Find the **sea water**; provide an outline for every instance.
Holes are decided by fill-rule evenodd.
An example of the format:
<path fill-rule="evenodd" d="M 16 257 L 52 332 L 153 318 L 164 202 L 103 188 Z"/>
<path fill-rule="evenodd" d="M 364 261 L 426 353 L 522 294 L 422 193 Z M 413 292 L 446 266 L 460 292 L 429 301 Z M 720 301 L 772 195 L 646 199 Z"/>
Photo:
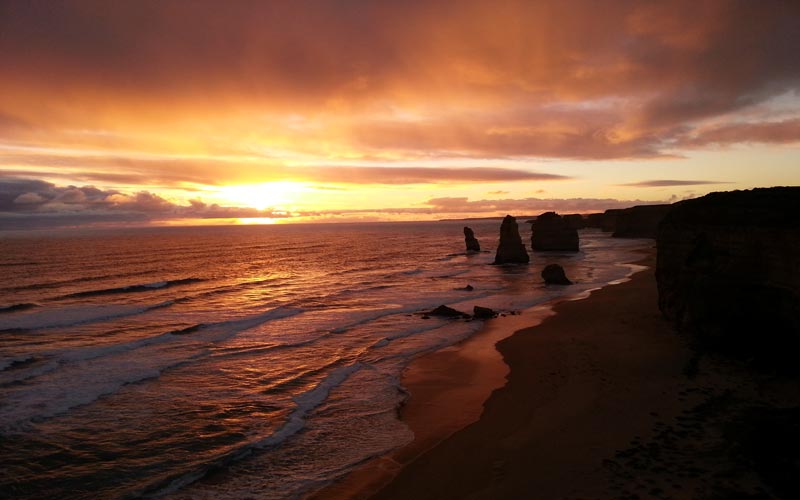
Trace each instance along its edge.
<path fill-rule="evenodd" d="M 109 499 L 145 497 L 231 499 L 294 499 L 328 483 L 369 459 L 409 442 L 413 437 L 396 412 L 407 396 L 400 384 L 401 371 L 417 356 L 461 341 L 481 329 L 481 321 L 448 320 L 419 314 L 443 303 L 469 313 L 476 304 L 508 313 L 606 285 L 628 276 L 646 240 L 615 239 L 597 230 L 582 230 L 579 253 L 533 252 L 530 266 L 492 266 L 500 220 L 469 221 L 486 252 L 466 256 L 461 221 L 175 228 L 76 229 L 51 232 L 0 232 L 0 493 L 18 499 Z M 544 286 L 539 273 L 549 263 L 562 264 L 575 286 Z M 529 242 L 530 226 L 520 223 L 523 239 Z"/>

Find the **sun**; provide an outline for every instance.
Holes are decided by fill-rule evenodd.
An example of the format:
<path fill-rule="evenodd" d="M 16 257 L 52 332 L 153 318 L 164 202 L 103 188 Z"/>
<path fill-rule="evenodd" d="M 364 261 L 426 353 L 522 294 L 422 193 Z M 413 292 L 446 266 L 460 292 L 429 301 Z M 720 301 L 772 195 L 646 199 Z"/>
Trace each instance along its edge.
<path fill-rule="evenodd" d="M 278 181 L 262 183 L 225 186 L 218 188 L 218 197 L 231 204 L 253 208 L 260 210 L 286 208 L 286 205 L 297 202 L 302 195 L 308 188 L 302 183 L 290 181 Z"/>

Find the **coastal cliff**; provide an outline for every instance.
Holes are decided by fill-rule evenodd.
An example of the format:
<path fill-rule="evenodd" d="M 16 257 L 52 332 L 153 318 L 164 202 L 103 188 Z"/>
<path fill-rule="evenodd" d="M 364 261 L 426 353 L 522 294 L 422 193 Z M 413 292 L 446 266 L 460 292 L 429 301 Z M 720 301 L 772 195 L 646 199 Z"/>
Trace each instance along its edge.
<path fill-rule="evenodd" d="M 774 188 L 715 193 L 696 199 L 676 203 L 660 224 L 657 237 L 658 259 L 656 272 L 659 296 L 659 307 L 663 314 L 681 330 L 688 332 L 703 345 L 745 358 L 783 366 L 796 363 L 796 353 L 800 343 L 800 224 L 796 221 L 800 209 L 800 187 L 779 187 Z"/>

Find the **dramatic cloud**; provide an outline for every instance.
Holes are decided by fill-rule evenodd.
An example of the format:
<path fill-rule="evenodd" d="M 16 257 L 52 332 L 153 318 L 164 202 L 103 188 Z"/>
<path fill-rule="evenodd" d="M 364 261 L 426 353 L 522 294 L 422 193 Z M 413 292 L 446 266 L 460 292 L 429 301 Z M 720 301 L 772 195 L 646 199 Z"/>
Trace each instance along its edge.
<path fill-rule="evenodd" d="M 728 184 L 728 182 L 699 180 L 647 180 L 643 181 L 623 184 L 619 186 L 638 187 L 665 187 L 688 186 L 701 185 L 724 184 Z"/>
<path fill-rule="evenodd" d="M 248 181 L 262 182 L 288 180 L 342 184 L 410 184 L 530 181 L 553 181 L 570 179 L 566 176 L 500 167 L 395 167 L 331 165 L 314 167 L 308 166 L 285 166 L 254 157 L 180 158 L 129 157 L 85 155 L 75 156 L 27 153 L 0 153 L 0 162 L 18 166 L 6 173 L 19 176 L 36 175 L 56 165 L 62 168 L 61 177 L 88 182 L 119 183 L 130 184 L 172 186 L 190 183 L 209 185 L 217 185 Z M 26 170 L 20 166 L 37 167 L 38 170 Z"/>
<path fill-rule="evenodd" d="M 43 127 L 90 124 L 97 129 L 109 129 L 172 122 L 172 133 L 189 133 L 197 120 L 227 121 L 244 117 L 252 127 L 284 115 L 282 130 L 306 134 L 321 126 L 342 147 L 495 155 L 585 158 L 640 158 L 674 154 L 666 147 L 675 136 L 707 119 L 722 117 L 798 89 L 800 66 L 796 64 L 796 47 L 800 45 L 798 2 L 748 2 L 675 0 L 670 2 L 516 1 L 415 2 L 363 1 L 233 2 L 223 7 L 216 1 L 168 2 L 111 2 L 86 0 L 67 2 L 4 2 L 0 18 L 0 65 L 5 69 L 0 111 L 0 126 L 9 121 Z M 760 141 L 773 137 L 741 130 L 737 140 Z"/>
<path fill-rule="evenodd" d="M 43 181 L 23 179 L 0 179 L 0 229 L 11 229 L 109 223 L 141 223 L 181 219 L 295 218 L 303 219 L 350 220 L 355 217 L 379 218 L 386 215 L 403 216 L 410 215 L 436 217 L 476 214 L 495 216 L 512 213 L 532 215 L 551 210 L 562 212 L 596 212 L 611 208 L 622 208 L 640 204 L 657 203 L 653 201 L 581 198 L 565 199 L 551 199 L 535 198 L 470 201 L 467 197 L 448 197 L 432 198 L 415 207 L 363 208 L 356 207 L 337 210 L 307 210 L 288 212 L 272 209 L 261 210 L 208 204 L 196 198 L 185 205 L 174 203 L 151 192 L 143 191 L 132 193 L 104 190 L 91 186 L 59 186 Z"/>
<path fill-rule="evenodd" d="M 43 181 L 23 179 L 0 179 L 0 229 L 42 227 L 102 222 L 138 222 L 154 220 L 214 218 L 284 218 L 289 214 L 269 210 L 259 210 L 251 208 L 227 207 L 214 204 L 209 205 L 199 200 L 193 200 L 186 206 L 171 202 L 153 193 L 142 191 L 130 194 L 99 189 L 92 186 L 58 186 Z"/>
<path fill-rule="evenodd" d="M 762 143 L 787 144 L 800 142 L 800 118 L 774 122 L 741 123 L 712 126 L 696 130 L 693 134 L 679 140 L 680 144 L 693 147 L 705 146 L 710 144 L 719 145 L 726 145 L 744 143 Z"/>
<path fill-rule="evenodd" d="M 452 182 L 487 182 L 528 181 L 549 181 L 570 179 L 566 176 L 525 171 L 505 168 L 478 168 L 400 167 L 322 167 L 312 169 L 306 167 L 286 170 L 290 177 L 322 182 L 361 184 L 414 184 Z"/>
<path fill-rule="evenodd" d="M 470 201 L 467 197 L 445 197 L 430 199 L 425 204 L 430 206 L 432 211 L 438 213 L 488 213 L 497 214 L 502 212 L 532 215 L 547 211 L 555 211 L 563 213 L 576 212 L 580 213 L 599 212 L 609 209 L 620 208 L 625 208 L 637 205 L 668 203 L 676 200 L 656 201 L 605 199 L 580 198 L 566 199 L 552 199 L 536 198 Z"/>
<path fill-rule="evenodd" d="M 753 187 L 755 182 L 788 184 L 800 182 L 791 172 L 791 154 L 800 144 L 800 1 L 665 0 L 660 2 L 572 0 L 465 0 L 456 3 L 444 0 L 309 0 L 287 1 L 143 0 L 136 1 L 74 0 L 51 2 L 35 0 L 0 3 L 0 175 L 48 180 L 66 187 L 16 186 L 12 195 L 0 191 L 0 210 L 15 214 L 74 214 L 82 210 L 148 218 L 195 213 L 226 214 L 224 206 L 244 204 L 244 197 L 206 206 L 197 197 L 231 187 L 283 182 L 310 185 L 294 206 L 323 215 L 348 203 L 365 203 L 366 208 L 426 213 L 448 209 L 501 211 L 505 205 L 477 197 L 537 192 L 548 181 L 547 190 L 577 211 L 618 191 L 619 182 L 628 182 L 630 197 L 648 198 L 647 188 L 712 185 L 714 181 L 669 181 L 683 178 L 728 179 L 735 188 Z M 729 175 L 721 155 L 742 154 Z M 756 182 L 746 172 L 745 162 L 764 170 Z M 332 192 L 350 189 L 354 196 L 336 198 Z M 442 204 L 418 205 L 434 195 Z M 603 172 L 625 172 L 624 181 Z M 762 163 L 763 153 L 781 150 Z M 519 201 L 539 206 L 534 198 Z"/>
<path fill-rule="evenodd" d="M 18 195 L 13 201 L 14 204 L 20 204 L 24 205 L 31 204 L 38 204 L 46 202 L 47 200 L 37 193 L 32 192 L 28 192 Z"/>

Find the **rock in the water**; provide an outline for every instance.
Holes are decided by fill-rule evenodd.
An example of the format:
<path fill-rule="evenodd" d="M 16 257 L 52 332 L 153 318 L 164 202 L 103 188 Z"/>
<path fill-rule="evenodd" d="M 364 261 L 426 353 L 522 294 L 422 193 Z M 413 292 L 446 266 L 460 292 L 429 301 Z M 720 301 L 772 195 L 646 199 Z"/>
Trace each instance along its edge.
<path fill-rule="evenodd" d="M 478 241 L 475 237 L 472 229 L 468 227 L 463 228 L 465 239 L 466 249 L 467 253 L 476 252 L 480 252 L 480 245 Z"/>
<path fill-rule="evenodd" d="M 502 222 L 500 230 L 500 239 L 495 258 L 494 264 L 521 263 L 529 263 L 529 257 L 520 236 L 516 220 L 512 215 L 507 215 Z"/>
<path fill-rule="evenodd" d="M 444 305 L 440 305 L 434 309 L 424 314 L 431 316 L 443 317 L 452 318 L 468 318 L 469 315 L 460 311 L 454 309 Z"/>
<path fill-rule="evenodd" d="M 608 209 L 603 213 L 601 221 L 601 229 L 605 232 L 614 232 L 616 229 L 617 220 L 620 212 L 623 210 L 621 209 Z"/>
<path fill-rule="evenodd" d="M 557 264 L 550 264 L 545 267 L 541 273 L 541 275 L 547 285 L 548 284 L 569 285 L 573 283 L 567 278 L 563 268 Z"/>
<path fill-rule="evenodd" d="M 583 215 L 579 214 L 568 214 L 563 216 L 564 220 L 569 227 L 573 229 L 583 229 L 586 225 L 586 221 Z"/>
<path fill-rule="evenodd" d="M 660 205 L 642 205 L 620 210 L 617 214 L 613 237 L 632 238 L 655 238 L 657 234 L 658 225 L 671 208 L 670 204 L 662 204 Z"/>
<path fill-rule="evenodd" d="M 545 212 L 537 217 L 532 226 L 532 231 L 531 244 L 532 250 L 557 251 L 579 251 L 579 237 L 576 229 L 570 226 L 565 219 L 554 212 Z"/>
<path fill-rule="evenodd" d="M 479 306 L 474 306 L 473 310 L 473 314 L 474 318 L 479 319 L 488 319 L 493 318 L 497 316 L 496 312 L 490 308 L 483 307 Z"/>
<path fill-rule="evenodd" d="M 657 241 L 658 258 L 656 274 L 659 293 L 659 306 L 664 316 L 709 348 L 764 362 L 771 366 L 797 366 L 797 353 L 800 349 L 800 224 L 796 221 L 800 208 L 800 186 L 716 193 L 674 204 L 659 226 Z"/>
<path fill-rule="evenodd" d="M 585 216 L 585 227 L 590 228 L 603 228 L 603 222 L 605 215 L 604 213 L 592 213 Z"/>

